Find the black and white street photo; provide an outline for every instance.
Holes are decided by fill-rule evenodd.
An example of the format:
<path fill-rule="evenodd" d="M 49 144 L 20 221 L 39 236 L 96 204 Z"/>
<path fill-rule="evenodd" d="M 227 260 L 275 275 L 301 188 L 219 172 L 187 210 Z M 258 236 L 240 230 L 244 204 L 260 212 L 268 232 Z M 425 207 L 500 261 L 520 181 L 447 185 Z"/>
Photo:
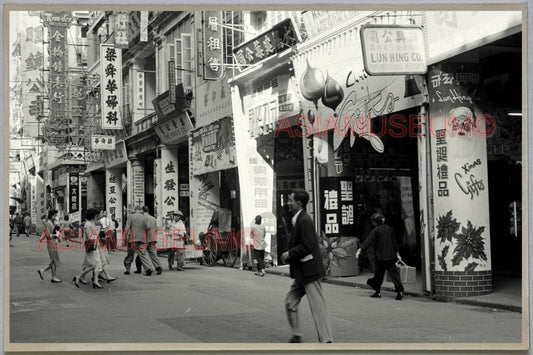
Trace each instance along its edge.
<path fill-rule="evenodd" d="M 271 5 L 54 5 L 4 4 L 4 101 L 5 177 L 4 192 L 4 351 L 226 351 L 481 350 L 529 350 L 528 218 L 526 4 L 382 6 L 297 4 Z"/>

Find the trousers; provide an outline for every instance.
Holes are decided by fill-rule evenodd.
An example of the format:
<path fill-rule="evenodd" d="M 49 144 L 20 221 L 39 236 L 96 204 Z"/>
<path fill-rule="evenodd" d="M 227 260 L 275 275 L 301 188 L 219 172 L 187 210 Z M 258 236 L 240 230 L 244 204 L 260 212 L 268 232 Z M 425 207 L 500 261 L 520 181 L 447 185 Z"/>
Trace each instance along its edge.
<path fill-rule="evenodd" d="M 265 256 L 265 250 L 260 250 L 254 249 L 253 252 L 257 261 L 257 271 L 260 271 L 265 269 L 265 264 L 264 260 Z"/>
<path fill-rule="evenodd" d="M 396 259 L 391 260 L 385 260 L 387 261 L 376 260 L 376 272 L 374 278 L 370 279 L 368 283 L 376 292 L 380 292 L 386 270 L 388 272 L 395 287 L 395 292 L 403 292 L 404 289 L 398 269 L 396 265 Z"/>
<path fill-rule="evenodd" d="M 317 280 L 301 285 L 294 282 L 291 286 L 285 300 L 285 306 L 286 312 L 293 336 L 302 336 L 302 334 L 299 322 L 298 309 L 300 302 L 304 295 L 307 295 L 310 308 L 317 332 L 318 338 L 320 343 L 333 342 L 332 335 L 331 325 L 329 320 L 327 308 L 320 281 Z"/>
<path fill-rule="evenodd" d="M 137 252 L 140 259 L 142 265 L 146 271 L 150 270 L 154 271 L 154 266 L 152 262 L 151 258 L 147 251 L 148 247 L 144 242 L 135 242 L 135 247 L 133 247 L 132 243 L 128 243 L 128 251 L 126 256 L 124 260 L 124 265 L 126 270 L 130 270 L 131 264 L 132 264 L 135 252 Z"/>

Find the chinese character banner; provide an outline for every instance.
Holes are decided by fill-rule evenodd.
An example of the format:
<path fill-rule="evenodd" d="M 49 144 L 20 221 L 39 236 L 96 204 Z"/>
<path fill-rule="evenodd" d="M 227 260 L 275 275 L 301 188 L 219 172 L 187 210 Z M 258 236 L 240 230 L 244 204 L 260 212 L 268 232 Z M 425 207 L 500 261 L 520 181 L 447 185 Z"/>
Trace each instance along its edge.
<path fill-rule="evenodd" d="M 489 127 L 482 114 L 469 94 L 455 79 L 451 74 L 434 68 L 429 73 L 429 134 L 431 142 L 431 159 L 434 201 L 435 249 L 435 269 L 439 271 L 482 271 L 491 269 L 490 250 L 489 207 L 486 138 Z"/>
<path fill-rule="evenodd" d="M 320 189 L 321 215 L 322 222 L 321 224 L 322 230 L 328 236 L 353 236 L 354 218 L 354 183 L 352 178 L 340 177 L 322 177 L 320 180 Z"/>
<path fill-rule="evenodd" d="M 69 213 L 77 212 L 81 210 L 81 195 L 80 190 L 79 173 L 68 173 L 68 209 Z"/>
<path fill-rule="evenodd" d="M 106 175 L 105 173 L 106 183 L 106 205 L 108 218 L 110 218 L 114 215 L 119 224 L 119 229 L 121 228 L 122 222 L 122 210 L 123 206 L 122 191 L 122 173 L 121 169 L 106 169 Z"/>
<path fill-rule="evenodd" d="M 203 55 L 204 59 L 203 68 L 203 80 L 220 80 L 224 74 L 224 69 L 223 65 L 224 59 L 224 50 L 222 12 L 218 11 L 203 11 L 203 26 L 202 30 L 203 36 Z"/>
<path fill-rule="evenodd" d="M 178 160 L 177 149 L 161 149 L 160 169 L 161 175 L 161 194 L 162 214 L 163 219 L 168 213 L 176 211 L 179 209 L 178 200 L 179 191 L 178 190 Z"/>
<path fill-rule="evenodd" d="M 54 145 L 64 144 L 66 135 L 65 129 L 68 128 L 67 114 L 68 94 L 67 76 L 68 72 L 68 46 L 67 35 L 72 17 L 71 12 L 51 12 L 44 15 L 44 24 L 48 27 L 49 35 L 49 90 L 50 94 L 49 113 L 49 118 L 44 127 L 44 133 L 50 143 Z"/>
<path fill-rule="evenodd" d="M 121 114 L 122 102 L 122 50 L 109 44 L 100 44 L 101 87 L 101 93 L 102 129 L 123 129 Z"/>

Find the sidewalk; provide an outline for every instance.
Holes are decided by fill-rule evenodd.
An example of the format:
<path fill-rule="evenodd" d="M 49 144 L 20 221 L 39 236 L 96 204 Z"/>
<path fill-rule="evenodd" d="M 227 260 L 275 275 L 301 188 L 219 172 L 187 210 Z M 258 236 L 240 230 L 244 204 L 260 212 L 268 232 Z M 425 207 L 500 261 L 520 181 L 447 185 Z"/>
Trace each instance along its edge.
<path fill-rule="evenodd" d="M 522 312 L 522 297 L 521 278 L 497 277 L 494 281 L 492 293 L 488 295 L 472 297 L 456 298 L 454 302 L 510 311 L 517 312 Z M 364 272 L 358 276 L 342 277 L 327 277 L 322 282 L 359 288 L 372 289 L 366 283 L 367 279 L 373 276 L 370 272 Z M 417 282 L 410 284 L 404 284 L 405 289 L 404 294 L 415 297 L 430 297 L 429 293 L 423 290 L 421 272 L 417 271 Z M 267 273 L 289 277 L 289 265 L 284 265 L 265 269 Z M 390 282 L 384 281 L 382 288 L 385 291 L 394 292 L 394 285 Z"/>

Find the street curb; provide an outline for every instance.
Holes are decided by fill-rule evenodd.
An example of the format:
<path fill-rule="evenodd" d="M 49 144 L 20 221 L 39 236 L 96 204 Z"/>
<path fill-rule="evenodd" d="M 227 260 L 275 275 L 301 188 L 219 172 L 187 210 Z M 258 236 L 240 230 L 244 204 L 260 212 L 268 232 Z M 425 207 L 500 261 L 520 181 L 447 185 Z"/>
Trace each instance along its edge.
<path fill-rule="evenodd" d="M 497 309 L 514 312 L 522 313 L 522 307 L 512 305 L 489 302 L 485 302 L 477 300 L 460 298 L 462 299 L 454 299 L 452 302 L 482 307 Z M 362 288 L 371 290 L 371 287 L 365 284 L 345 281 L 336 279 L 331 279 L 325 278 L 320 281 L 326 283 L 333 284 L 343 286 Z M 408 295 L 412 297 L 424 298 L 432 300 L 432 297 L 424 294 L 413 292 L 405 292 L 404 290 L 404 295 Z M 275 270 L 266 269 L 265 272 L 269 274 L 272 274 L 281 276 L 290 277 L 289 273 L 287 273 Z M 393 288 L 387 287 L 383 287 L 383 291 L 395 292 Z"/>
<path fill-rule="evenodd" d="M 466 299 L 460 298 L 462 299 L 455 299 L 454 302 L 462 304 L 471 305 L 496 309 L 509 311 L 514 312 L 522 313 L 522 308 L 521 306 L 517 306 L 497 303 L 489 302 L 483 302 L 476 300 L 472 300 Z"/>

